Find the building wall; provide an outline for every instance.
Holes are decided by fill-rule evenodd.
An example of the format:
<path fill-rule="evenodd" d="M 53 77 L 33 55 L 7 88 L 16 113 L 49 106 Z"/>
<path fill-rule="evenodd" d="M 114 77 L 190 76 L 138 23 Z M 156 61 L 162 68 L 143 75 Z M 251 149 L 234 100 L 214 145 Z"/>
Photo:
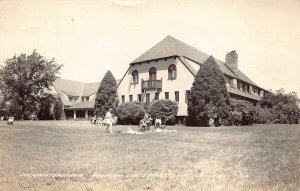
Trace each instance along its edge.
<path fill-rule="evenodd" d="M 129 95 L 133 95 L 133 101 L 137 101 L 138 97 L 138 94 L 142 94 L 141 89 L 141 84 L 142 80 L 149 80 L 149 71 L 151 67 L 155 67 L 157 70 L 157 80 L 162 80 L 162 91 L 160 92 L 159 99 L 165 99 L 165 92 L 169 92 L 169 99 L 175 101 L 175 91 L 179 91 L 178 116 L 187 115 L 187 105 L 185 102 L 186 90 L 190 90 L 195 77 L 191 74 L 180 60 L 176 58 L 169 58 L 167 59 L 161 59 L 156 61 L 146 62 L 140 64 L 136 64 L 130 67 L 128 71 L 118 88 L 118 94 L 120 102 L 121 104 L 122 100 L 122 95 L 125 95 L 125 102 L 129 102 Z M 176 64 L 177 75 L 175 80 L 168 80 L 168 69 L 171 64 Z M 132 78 L 132 72 L 136 69 L 139 73 L 139 80 L 137 84 L 131 84 Z M 154 99 L 156 91 L 147 91 L 150 95 L 150 102 Z M 146 102 L 146 95 L 143 101 Z"/>

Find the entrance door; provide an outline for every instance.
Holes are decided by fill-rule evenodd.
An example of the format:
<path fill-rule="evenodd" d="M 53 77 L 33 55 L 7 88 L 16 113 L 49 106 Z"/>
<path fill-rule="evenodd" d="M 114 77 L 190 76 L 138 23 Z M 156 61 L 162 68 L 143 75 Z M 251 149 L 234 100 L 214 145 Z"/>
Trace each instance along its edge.
<path fill-rule="evenodd" d="M 154 67 L 150 68 L 149 73 L 149 88 L 155 88 L 156 76 L 156 69 L 157 68 Z"/>

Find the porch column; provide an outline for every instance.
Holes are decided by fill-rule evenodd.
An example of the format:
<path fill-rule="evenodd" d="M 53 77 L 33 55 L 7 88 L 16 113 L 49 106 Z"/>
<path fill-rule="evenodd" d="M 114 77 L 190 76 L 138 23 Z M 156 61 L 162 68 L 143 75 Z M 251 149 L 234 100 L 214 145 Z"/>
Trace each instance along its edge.
<path fill-rule="evenodd" d="M 88 110 L 85 110 L 85 117 L 87 120 L 88 116 Z"/>
<path fill-rule="evenodd" d="M 74 121 L 76 118 L 76 110 L 74 110 L 74 116 L 73 114 L 74 117 Z"/>

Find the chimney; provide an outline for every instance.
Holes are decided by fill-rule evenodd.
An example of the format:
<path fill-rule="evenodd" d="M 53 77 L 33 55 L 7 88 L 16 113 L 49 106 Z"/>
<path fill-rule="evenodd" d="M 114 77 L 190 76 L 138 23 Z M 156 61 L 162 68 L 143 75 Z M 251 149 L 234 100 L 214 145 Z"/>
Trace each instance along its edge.
<path fill-rule="evenodd" d="M 238 55 L 235 50 L 232 51 L 227 53 L 225 59 L 225 63 L 232 71 L 236 73 L 238 68 Z"/>

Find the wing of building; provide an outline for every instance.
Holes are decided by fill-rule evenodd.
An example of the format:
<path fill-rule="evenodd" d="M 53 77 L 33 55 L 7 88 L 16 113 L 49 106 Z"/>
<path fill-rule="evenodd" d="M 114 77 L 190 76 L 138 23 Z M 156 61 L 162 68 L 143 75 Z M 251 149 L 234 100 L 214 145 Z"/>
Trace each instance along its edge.
<path fill-rule="evenodd" d="M 94 106 L 95 102 L 96 94 L 100 85 L 100 82 L 90 83 L 84 83 L 76 81 L 68 80 L 60 78 L 58 78 L 54 81 L 52 89 L 54 93 L 60 97 L 62 101 L 64 110 L 67 119 L 68 118 L 76 119 L 79 118 L 89 118 L 94 115 Z M 120 80 L 116 80 L 117 84 L 118 84 Z"/>
<path fill-rule="evenodd" d="M 196 73 L 209 55 L 170 36 L 167 37 L 133 61 L 118 85 L 118 93 L 120 102 L 126 102 L 137 101 L 149 104 L 152 100 L 159 99 L 170 99 L 178 102 L 178 116 L 187 116 L 187 96 L 189 93 Z M 255 103 L 261 99 L 265 91 L 265 90 L 256 84 L 241 71 L 238 68 L 238 54 L 234 51 L 230 51 L 225 57 L 225 62 L 215 59 L 225 76 L 228 91 L 232 98 L 246 100 Z"/>
<path fill-rule="evenodd" d="M 93 115 L 95 99 L 97 90 L 98 90 L 100 83 L 101 82 L 91 83 L 85 83 L 58 78 L 53 84 L 54 89 L 57 94 L 61 99 L 64 106 L 65 113 L 67 118 L 87 118 Z"/>

